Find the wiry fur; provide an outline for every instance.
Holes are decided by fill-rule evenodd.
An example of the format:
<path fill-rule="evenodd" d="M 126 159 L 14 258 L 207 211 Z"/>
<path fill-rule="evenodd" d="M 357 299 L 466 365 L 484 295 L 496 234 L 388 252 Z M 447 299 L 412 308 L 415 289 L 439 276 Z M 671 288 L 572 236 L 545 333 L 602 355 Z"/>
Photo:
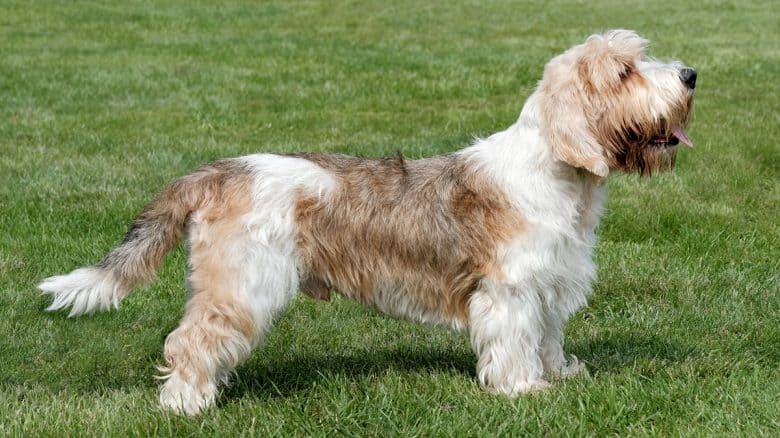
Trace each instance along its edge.
<path fill-rule="evenodd" d="M 218 384 L 261 343 L 273 320 L 299 289 L 316 298 L 327 299 L 333 290 L 398 317 L 467 329 L 477 358 L 477 380 L 491 392 L 513 395 L 545 389 L 550 378 L 571 376 L 585 368 L 563 352 L 563 330 L 567 319 L 585 303 L 597 273 L 592 254 L 605 195 L 604 179 L 611 171 L 649 173 L 671 167 L 675 151 L 673 137 L 680 137 L 692 107 L 692 86 L 680 80 L 681 63 L 660 63 L 644 56 L 647 41 L 627 30 L 597 35 L 550 61 L 536 91 L 529 97 L 516 124 L 457 153 L 423 160 L 373 159 L 311 154 L 292 156 L 261 154 L 218 162 L 174 182 L 136 218 L 124 242 L 94 266 L 45 280 L 39 288 L 55 297 L 49 311 L 71 307 L 71 316 L 117 306 L 136 284 L 149 280 L 165 254 L 186 230 L 190 269 L 188 283 L 192 293 L 180 324 L 166 339 L 161 405 L 191 415 L 214 403 Z"/>
<path fill-rule="evenodd" d="M 297 244 L 300 263 L 308 282 L 336 289 L 346 296 L 376 307 L 389 314 L 425 322 L 438 322 L 460 328 L 467 327 L 469 297 L 483 277 L 500 278 L 501 272 L 497 252 L 498 244 L 509 240 L 521 232 L 524 220 L 512 207 L 505 195 L 483 176 L 470 171 L 467 158 L 458 155 L 420 160 L 386 159 L 365 159 L 343 156 L 303 155 L 336 177 L 340 188 L 324 199 L 302 193 L 296 204 Z"/>

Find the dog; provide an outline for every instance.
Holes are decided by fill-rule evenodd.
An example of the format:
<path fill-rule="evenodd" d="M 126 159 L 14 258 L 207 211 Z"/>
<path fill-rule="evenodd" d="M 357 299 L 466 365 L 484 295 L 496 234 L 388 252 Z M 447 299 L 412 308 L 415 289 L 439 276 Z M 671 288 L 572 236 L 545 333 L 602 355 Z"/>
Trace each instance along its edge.
<path fill-rule="evenodd" d="M 186 234 L 189 257 L 188 288 L 192 291 L 179 326 L 165 338 L 161 406 L 191 416 L 214 404 L 219 384 L 263 341 L 275 318 L 299 291 L 327 300 L 332 290 L 395 317 L 467 330 L 477 359 L 476 372 L 479 383 L 490 392 L 512 396 L 544 390 L 551 380 L 575 375 L 586 368 L 563 350 L 563 329 L 568 318 L 585 304 L 596 276 L 593 249 L 606 195 L 605 180 L 613 172 L 649 174 L 673 168 L 678 143 L 694 146 L 684 129 L 691 115 L 697 72 L 679 62 L 661 62 L 645 55 L 647 41 L 632 31 L 615 30 L 593 36 L 551 60 L 515 124 L 450 155 L 414 160 L 397 157 L 380 159 L 305 153 L 294 155 L 258 154 L 214 162 L 172 182 L 134 220 L 123 242 L 95 265 L 43 280 L 38 289 L 53 296 L 49 311 L 70 308 L 70 317 L 117 307 L 133 288 L 152 279 L 166 252 Z"/>

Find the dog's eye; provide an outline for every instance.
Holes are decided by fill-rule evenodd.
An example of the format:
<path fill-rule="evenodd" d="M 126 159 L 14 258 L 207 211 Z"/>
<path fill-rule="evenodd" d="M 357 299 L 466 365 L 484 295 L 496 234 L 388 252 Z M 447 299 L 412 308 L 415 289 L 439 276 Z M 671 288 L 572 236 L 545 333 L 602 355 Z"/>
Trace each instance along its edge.
<path fill-rule="evenodd" d="M 639 135 L 636 131 L 632 130 L 624 130 L 624 135 L 627 140 L 631 142 L 636 142 L 640 139 Z"/>
<path fill-rule="evenodd" d="M 620 74 L 620 77 L 621 81 L 625 80 L 633 74 L 635 70 L 633 65 L 627 65 Z"/>

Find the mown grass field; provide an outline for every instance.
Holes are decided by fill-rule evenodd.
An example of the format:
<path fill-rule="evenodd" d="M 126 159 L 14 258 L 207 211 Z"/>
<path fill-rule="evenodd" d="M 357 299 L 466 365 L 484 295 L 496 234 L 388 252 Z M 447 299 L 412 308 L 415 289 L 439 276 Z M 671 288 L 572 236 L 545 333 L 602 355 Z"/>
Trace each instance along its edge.
<path fill-rule="evenodd" d="M 780 145 L 780 19 L 775 2 L 699 1 L 556 1 L 520 4 L 499 0 L 461 2 L 373 1 L 232 1 L 218 7 L 209 2 L 29 2 L 3 0 L 0 17 L 0 435 L 349 435 L 456 436 L 535 435 L 776 435 L 780 433 Z M 586 362 L 592 376 L 563 382 L 541 395 L 512 400 L 483 393 L 474 380 L 475 359 L 464 334 L 392 320 L 341 299 L 327 304 L 299 298 L 283 316 L 265 347 L 255 352 L 220 396 L 218 406 L 196 418 L 181 418 L 158 410 L 156 372 L 165 335 L 177 325 L 185 298 L 183 249 L 169 255 L 156 283 L 125 300 L 120 311 L 73 319 L 43 311 L 49 302 L 33 288 L 41 278 L 94 262 L 121 239 L 131 218 L 168 181 L 216 158 L 266 151 L 319 151 L 418 157 L 450 152 L 513 123 L 548 59 L 594 32 L 615 27 L 633 28 L 652 40 L 652 54 L 684 60 L 699 71 L 695 120 L 688 131 L 697 148 L 681 151 L 676 172 L 651 179 L 623 176 L 612 178 L 598 255 L 600 273 L 590 305 L 576 316 L 567 330 L 567 350 Z"/>

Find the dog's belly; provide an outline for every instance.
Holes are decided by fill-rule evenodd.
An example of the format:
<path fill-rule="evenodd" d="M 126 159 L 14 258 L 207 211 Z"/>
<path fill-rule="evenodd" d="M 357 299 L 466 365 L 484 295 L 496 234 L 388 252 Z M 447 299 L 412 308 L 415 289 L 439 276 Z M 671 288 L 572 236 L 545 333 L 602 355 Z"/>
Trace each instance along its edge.
<path fill-rule="evenodd" d="M 332 291 L 336 291 L 342 295 L 396 318 L 425 323 L 438 324 L 460 329 L 466 328 L 468 319 L 468 301 L 484 275 L 478 272 L 468 270 L 455 273 L 453 268 L 437 272 L 419 266 L 415 269 L 400 270 L 394 273 L 362 270 L 347 261 L 337 273 L 320 272 L 318 277 L 309 276 L 301 282 L 301 291 L 314 298 L 328 300 Z M 350 271 L 352 275 L 342 275 Z"/>

